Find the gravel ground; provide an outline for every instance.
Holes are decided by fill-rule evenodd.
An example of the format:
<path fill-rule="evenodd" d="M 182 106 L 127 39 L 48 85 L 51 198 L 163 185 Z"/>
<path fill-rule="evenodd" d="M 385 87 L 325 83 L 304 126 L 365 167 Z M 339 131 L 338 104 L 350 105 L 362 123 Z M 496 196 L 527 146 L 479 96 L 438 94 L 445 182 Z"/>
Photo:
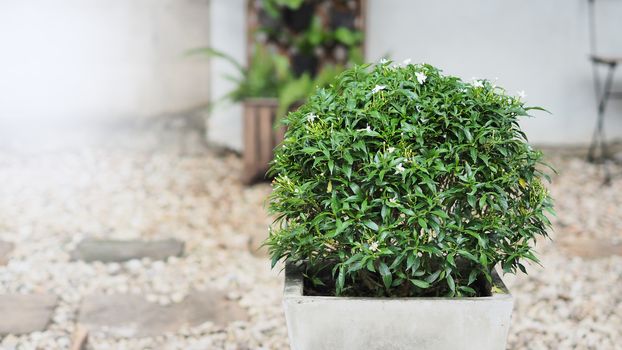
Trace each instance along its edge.
<path fill-rule="evenodd" d="M 226 290 L 231 300 L 248 310 L 250 319 L 219 327 L 209 323 L 170 334 L 147 338 L 117 338 L 103 332 L 89 334 L 88 349 L 288 349 L 287 334 L 281 308 L 282 274 L 270 270 L 268 260 L 255 247 L 265 234 L 269 220 L 262 206 L 270 190 L 267 184 L 245 187 L 238 180 L 242 162 L 237 156 L 204 147 L 197 132 L 181 121 L 173 124 L 117 130 L 113 136 L 65 138 L 25 149 L 18 141 L 0 143 L 0 240 L 16 243 L 8 265 L 0 267 L 0 293 L 51 292 L 61 297 L 48 330 L 23 336 L 9 335 L 0 340 L 0 349 L 69 349 L 78 323 L 77 311 L 82 298 L 95 292 L 137 294 L 164 305 L 180 301 L 192 289 L 216 288 Z M 509 276 L 505 278 L 516 299 L 509 341 L 509 349 L 619 349 L 622 342 L 622 256 L 606 254 L 599 248 L 590 250 L 589 242 L 601 242 L 616 246 L 622 239 L 622 176 L 609 187 L 601 187 L 597 166 L 587 164 L 579 157 L 560 155 L 551 150 L 550 159 L 559 171 L 551 187 L 558 210 L 550 240 L 541 241 L 538 248 L 544 268 L 530 265 L 530 275 Z M 101 237 L 121 239 L 153 239 L 174 237 L 187 242 L 185 256 L 160 262 L 134 260 L 124 263 L 89 263 L 70 261 L 69 252 L 84 237 Z M 581 248 L 590 252 L 587 257 L 576 254 L 576 242 L 581 242 Z"/>

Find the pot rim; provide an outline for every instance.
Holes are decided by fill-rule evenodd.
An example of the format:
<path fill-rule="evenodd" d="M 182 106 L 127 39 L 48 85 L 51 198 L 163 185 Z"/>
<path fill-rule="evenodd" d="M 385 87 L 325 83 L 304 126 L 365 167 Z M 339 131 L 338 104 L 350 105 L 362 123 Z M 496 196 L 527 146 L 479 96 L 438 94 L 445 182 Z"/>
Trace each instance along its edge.
<path fill-rule="evenodd" d="M 514 299 L 495 268 L 492 272 L 493 286 L 497 287 L 505 293 L 497 293 L 493 292 L 491 296 L 475 297 L 381 297 L 349 297 L 327 296 L 314 296 L 304 295 L 304 285 L 302 273 L 293 263 L 286 263 L 285 270 L 284 298 L 289 300 L 293 298 L 311 300 L 336 301 L 373 301 L 378 302 L 403 301 L 431 301 L 440 302 L 445 301 L 468 302 L 482 302 L 494 300 Z"/>

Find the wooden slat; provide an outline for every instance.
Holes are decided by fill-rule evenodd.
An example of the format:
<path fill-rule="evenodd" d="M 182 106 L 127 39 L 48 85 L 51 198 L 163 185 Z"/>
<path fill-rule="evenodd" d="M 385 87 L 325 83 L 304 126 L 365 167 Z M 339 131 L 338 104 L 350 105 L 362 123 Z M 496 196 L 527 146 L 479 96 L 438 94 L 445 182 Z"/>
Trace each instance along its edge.
<path fill-rule="evenodd" d="M 245 103 L 244 106 L 243 135 L 244 144 L 243 157 L 243 168 L 242 181 L 245 183 L 249 183 L 252 181 L 255 174 L 255 165 L 257 161 L 256 150 L 256 145 L 257 141 L 255 136 L 257 127 L 256 122 L 256 108 L 251 104 Z"/>
<path fill-rule="evenodd" d="M 276 99 L 250 99 L 244 102 L 244 152 L 243 156 L 244 162 L 244 173 L 242 176 L 243 181 L 248 184 L 264 178 L 269 168 L 269 164 L 272 160 L 274 156 L 274 148 L 282 142 L 286 128 L 282 127 L 275 128 L 276 113 L 278 108 L 278 103 Z"/>
<path fill-rule="evenodd" d="M 257 170 L 263 176 L 268 169 L 268 166 L 273 156 L 273 126 L 272 122 L 274 118 L 275 108 L 271 106 L 262 106 L 259 115 L 259 144 L 260 154 L 259 158 L 260 164 Z"/>

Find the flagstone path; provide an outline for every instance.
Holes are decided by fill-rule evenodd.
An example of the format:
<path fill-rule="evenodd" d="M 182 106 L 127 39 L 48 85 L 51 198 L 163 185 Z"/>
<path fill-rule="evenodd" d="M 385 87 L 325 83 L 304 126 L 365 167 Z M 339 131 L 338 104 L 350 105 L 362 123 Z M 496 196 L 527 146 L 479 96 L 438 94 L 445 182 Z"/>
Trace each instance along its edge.
<path fill-rule="evenodd" d="M 0 291 L 0 350 L 125 349 L 283 349 L 287 347 L 287 337 L 280 308 L 282 276 L 272 270 L 263 250 L 257 250 L 270 221 L 263 208 L 263 202 L 271 187 L 265 184 L 249 187 L 243 186 L 238 179 L 241 164 L 235 154 L 205 148 L 200 131 L 182 119 L 109 130 L 109 134 L 65 135 L 40 145 L 7 141 L 11 135 L 0 137 Z"/>

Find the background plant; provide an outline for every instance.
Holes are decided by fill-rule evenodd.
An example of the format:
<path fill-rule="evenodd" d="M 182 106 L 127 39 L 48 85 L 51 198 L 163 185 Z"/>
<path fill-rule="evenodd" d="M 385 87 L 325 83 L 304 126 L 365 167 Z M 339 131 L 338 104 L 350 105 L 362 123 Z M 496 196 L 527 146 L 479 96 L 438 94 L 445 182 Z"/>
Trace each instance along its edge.
<path fill-rule="evenodd" d="M 324 66 L 317 75 L 313 78 L 307 73 L 297 77 L 292 71 L 287 57 L 270 52 L 266 47 L 256 46 L 249 66 L 245 67 L 232 57 L 221 51 L 211 48 L 204 48 L 193 50 L 190 54 L 201 54 L 226 60 L 236 68 L 237 75 L 227 77 L 236 83 L 236 87 L 223 97 L 233 102 L 240 102 L 250 98 L 278 98 L 278 103 L 277 115 L 282 117 L 293 104 L 303 100 L 317 88 L 322 87 L 332 82 L 337 75 L 345 69 L 341 66 L 329 65 Z"/>
<path fill-rule="evenodd" d="M 190 52 L 194 54 L 201 54 L 226 60 L 236 68 L 236 75 L 227 77 L 235 82 L 236 87 L 224 97 L 233 102 L 240 102 L 250 98 L 275 98 L 279 101 L 277 116 L 282 116 L 294 105 L 302 101 L 318 87 L 322 87 L 330 83 L 346 66 L 362 62 L 361 46 L 363 41 L 363 33 L 356 29 L 356 6 L 351 6 L 358 1 L 348 0 L 263 0 L 253 2 L 253 10 L 258 12 L 258 25 L 251 36 L 254 41 L 248 67 L 216 48 L 200 48 Z M 325 18 L 321 18 L 316 12 L 324 13 Z M 342 51 L 341 55 L 334 53 Z"/>
<path fill-rule="evenodd" d="M 364 38 L 363 31 L 362 4 L 360 0 L 263 0 L 253 2 L 251 13 L 256 13 L 256 24 L 251 39 L 256 43 L 270 48 L 289 58 L 295 75 L 299 76 L 308 73 L 312 79 L 325 65 L 346 66 L 352 63 L 362 63 L 362 46 Z"/>
<path fill-rule="evenodd" d="M 334 86 L 319 90 L 299 109 L 283 119 L 288 128 L 283 145 L 277 149 L 271 172 L 276 175 L 269 208 L 277 217 L 267 241 L 274 265 L 279 260 L 304 262 L 306 277 L 317 287 L 323 286 L 336 295 L 399 296 L 464 296 L 483 295 L 490 291 L 490 284 L 482 290 L 480 281 L 491 281 L 492 270 L 499 262 L 505 272 L 525 271 L 524 260 L 538 261 L 531 246 L 539 236 L 546 236 L 550 223 L 544 213 L 552 210 L 552 202 L 542 180 L 548 177 L 538 167 L 543 155 L 530 146 L 518 123 L 518 119 L 537 107 L 526 107 L 522 101 L 486 80 L 463 81 L 456 77 L 444 75 L 434 66 L 407 64 L 396 66 L 387 61 L 373 67 L 358 66 L 341 74 Z"/>

